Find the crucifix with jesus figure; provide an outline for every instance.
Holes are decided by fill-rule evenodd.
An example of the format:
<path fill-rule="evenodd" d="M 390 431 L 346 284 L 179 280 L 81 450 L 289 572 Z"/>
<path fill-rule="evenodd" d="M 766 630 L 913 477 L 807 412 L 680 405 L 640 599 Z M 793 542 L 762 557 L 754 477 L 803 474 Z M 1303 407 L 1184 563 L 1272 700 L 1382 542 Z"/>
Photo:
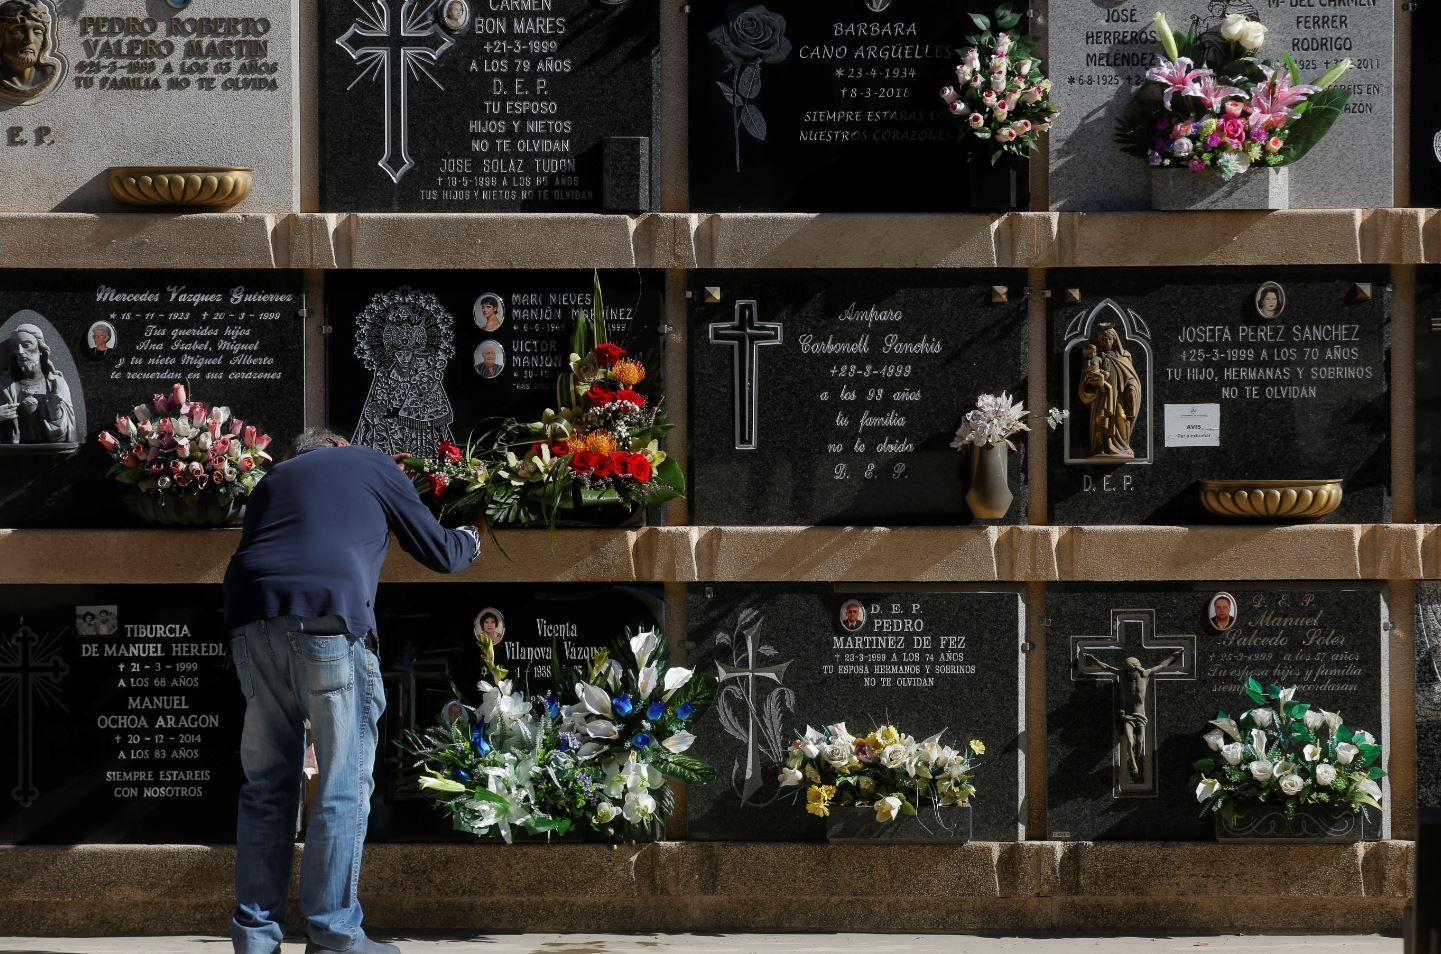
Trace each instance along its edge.
<path fill-rule="evenodd" d="M 1155 760 L 1157 750 L 1155 725 L 1158 708 L 1158 685 L 1167 681 L 1194 681 L 1196 674 L 1196 636 L 1155 637 L 1155 610 L 1112 610 L 1110 635 L 1072 637 L 1071 659 L 1073 681 L 1096 681 L 1111 684 L 1113 743 L 1114 797 L 1154 797 L 1158 794 Z"/>

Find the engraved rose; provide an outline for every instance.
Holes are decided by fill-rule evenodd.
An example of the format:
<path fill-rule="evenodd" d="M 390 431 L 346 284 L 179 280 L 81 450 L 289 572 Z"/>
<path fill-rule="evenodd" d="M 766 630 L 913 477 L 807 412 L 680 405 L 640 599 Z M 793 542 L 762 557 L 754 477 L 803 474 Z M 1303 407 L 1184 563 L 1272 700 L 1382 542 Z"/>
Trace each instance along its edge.
<path fill-rule="evenodd" d="M 784 17 L 758 5 L 750 7 L 708 33 L 709 41 L 716 46 L 728 64 L 729 82 L 718 80 L 717 85 L 732 110 L 736 171 L 740 173 L 741 163 L 740 147 L 742 129 L 756 140 L 765 141 L 767 130 L 766 122 L 759 108 L 753 102 L 760 93 L 762 64 L 778 64 L 788 57 L 792 49 L 791 41 L 785 36 L 786 22 Z"/>
<path fill-rule="evenodd" d="M 772 64 L 782 62 L 791 53 L 791 43 L 785 35 L 786 22 L 784 17 L 759 5 L 750 7 L 733 18 L 730 22 L 714 28 L 709 34 L 710 41 L 717 46 L 733 66 L 742 66 L 758 62 Z"/>

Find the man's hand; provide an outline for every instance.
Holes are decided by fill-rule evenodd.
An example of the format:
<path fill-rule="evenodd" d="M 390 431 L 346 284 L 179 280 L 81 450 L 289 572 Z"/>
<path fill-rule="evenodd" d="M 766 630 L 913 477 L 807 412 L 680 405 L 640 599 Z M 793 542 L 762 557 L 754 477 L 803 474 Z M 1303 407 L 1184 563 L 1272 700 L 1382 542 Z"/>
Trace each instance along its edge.
<path fill-rule="evenodd" d="M 406 466 L 406 461 L 414 457 L 413 453 L 405 452 L 400 452 L 391 454 L 392 458 L 396 463 L 408 476 L 412 473 L 411 469 Z"/>
<path fill-rule="evenodd" d="M 19 405 L 12 403 L 10 404 L 0 404 L 0 421 L 8 421 L 18 419 L 19 413 Z"/>

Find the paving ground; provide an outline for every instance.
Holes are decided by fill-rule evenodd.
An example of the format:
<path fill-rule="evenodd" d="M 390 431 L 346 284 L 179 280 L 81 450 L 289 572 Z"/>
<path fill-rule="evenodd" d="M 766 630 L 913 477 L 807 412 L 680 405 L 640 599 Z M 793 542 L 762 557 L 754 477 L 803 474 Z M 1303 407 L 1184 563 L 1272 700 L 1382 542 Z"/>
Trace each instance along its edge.
<path fill-rule="evenodd" d="M 1269 936 L 1182 938 L 988 938 L 967 936 L 826 934 L 794 935 L 543 935 L 536 934 L 421 940 L 391 939 L 406 954 L 682 954 L 827 954 L 834 951 L 873 954 L 1106 954 L 1177 954 L 1401 954 L 1401 939 L 1375 936 L 1335 937 L 1289 937 Z M 0 954 L 226 954 L 230 949 L 227 939 L 216 937 L 107 938 L 67 939 L 0 937 Z M 282 954 L 301 954 L 304 944 L 287 942 Z"/>

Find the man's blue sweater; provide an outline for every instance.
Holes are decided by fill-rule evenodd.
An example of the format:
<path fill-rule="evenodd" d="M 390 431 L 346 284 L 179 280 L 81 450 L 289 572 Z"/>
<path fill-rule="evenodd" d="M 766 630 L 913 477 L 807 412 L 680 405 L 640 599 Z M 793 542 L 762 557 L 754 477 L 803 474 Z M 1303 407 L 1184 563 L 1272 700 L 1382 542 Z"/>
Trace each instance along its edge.
<path fill-rule="evenodd" d="M 226 628 L 235 628 L 256 620 L 291 615 L 307 618 L 341 616 L 352 634 L 362 636 L 376 627 L 373 604 L 390 531 L 394 533 L 403 549 L 432 571 L 452 573 L 466 569 L 476 553 L 476 540 L 466 531 L 441 528 L 394 459 L 370 447 L 313 447 L 271 469 L 248 500 L 241 542 L 227 569 L 224 582 Z"/>

